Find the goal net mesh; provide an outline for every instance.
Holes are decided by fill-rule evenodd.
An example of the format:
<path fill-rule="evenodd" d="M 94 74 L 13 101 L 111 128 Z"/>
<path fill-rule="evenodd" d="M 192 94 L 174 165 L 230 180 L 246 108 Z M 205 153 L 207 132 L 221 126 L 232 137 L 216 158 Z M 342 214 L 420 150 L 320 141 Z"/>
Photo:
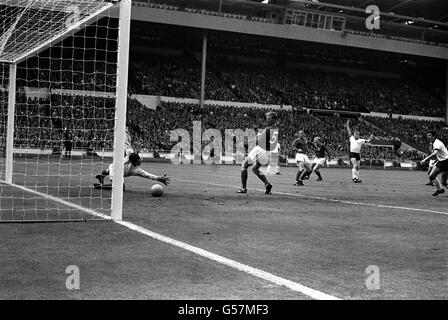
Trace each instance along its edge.
<path fill-rule="evenodd" d="M 81 220 L 101 218 L 101 214 L 111 215 L 111 190 L 94 189 L 95 177 L 112 162 L 114 134 L 119 20 L 116 6 L 109 1 L 89 0 L 0 0 L 0 203 L 0 221 L 36 221 Z M 9 90 L 14 77 L 10 70 L 11 63 L 16 65 L 12 163 L 12 182 L 8 181 L 7 145 Z"/>

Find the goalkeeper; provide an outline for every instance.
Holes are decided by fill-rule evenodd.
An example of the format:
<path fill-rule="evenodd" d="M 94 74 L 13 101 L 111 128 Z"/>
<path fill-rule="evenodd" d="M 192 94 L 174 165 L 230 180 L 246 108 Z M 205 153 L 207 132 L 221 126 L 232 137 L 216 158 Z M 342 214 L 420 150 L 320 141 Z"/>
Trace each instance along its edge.
<path fill-rule="evenodd" d="M 165 174 L 161 176 L 154 175 L 145 171 L 140 167 L 141 163 L 141 159 L 139 155 L 135 153 L 131 143 L 131 137 L 128 130 L 128 127 L 126 127 L 125 149 L 124 170 L 124 177 L 137 176 L 161 182 L 166 185 L 170 182 L 170 178 Z M 114 172 L 113 164 L 110 164 L 108 169 L 103 170 L 101 174 L 95 176 L 99 181 L 99 187 L 107 187 L 111 188 L 111 185 L 104 186 L 104 178 L 108 175 L 112 183 Z"/>
<path fill-rule="evenodd" d="M 140 167 L 141 163 L 140 156 L 136 153 L 132 153 L 125 157 L 124 170 L 124 177 L 137 176 L 161 182 L 166 185 L 170 182 L 170 178 L 165 174 L 161 176 L 154 175 L 145 171 Z M 113 164 L 110 164 L 108 169 L 103 170 L 101 174 L 96 176 L 100 183 L 99 187 L 105 187 L 104 182 L 104 178 L 109 175 L 111 182 L 113 179 L 114 171 Z M 111 185 L 107 185 L 107 187 L 111 187 Z"/>

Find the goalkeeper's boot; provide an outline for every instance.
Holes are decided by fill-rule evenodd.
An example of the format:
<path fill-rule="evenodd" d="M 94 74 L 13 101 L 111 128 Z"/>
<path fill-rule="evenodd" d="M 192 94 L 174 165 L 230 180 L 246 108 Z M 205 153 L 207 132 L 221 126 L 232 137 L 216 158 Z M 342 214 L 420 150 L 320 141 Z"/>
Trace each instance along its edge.
<path fill-rule="evenodd" d="M 238 193 L 247 193 L 247 188 L 240 188 L 235 192 Z"/>
<path fill-rule="evenodd" d="M 104 176 L 102 175 L 97 175 L 95 176 L 97 180 L 98 179 L 100 184 L 102 184 L 100 185 L 104 184 Z"/>
<path fill-rule="evenodd" d="M 269 183 L 265 185 L 265 194 L 271 194 L 271 191 L 273 186 Z"/>
<path fill-rule="evenodd" d="M 436 190 L 436 192 L 432 195 L 435 196 L 439 196 L 437 195 L 442 194 L 446 191 L 443 189 L 439 189 L 441 190 Z"/>

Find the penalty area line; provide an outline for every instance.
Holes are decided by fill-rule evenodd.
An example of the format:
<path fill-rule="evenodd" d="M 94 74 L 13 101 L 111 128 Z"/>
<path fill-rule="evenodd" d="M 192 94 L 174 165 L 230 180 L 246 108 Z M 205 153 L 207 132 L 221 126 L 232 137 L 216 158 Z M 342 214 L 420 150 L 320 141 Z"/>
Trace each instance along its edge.
<path fill-rule="evenodd" d="M 114 222 L 133 231 L 137 232 L 164 243 L 172 245 L 218 263 L 224 265 L 253 276 L 272 283 L 276 285 L 283 286 L 317 300 L 342 300 L 339 298 L 305 286 L 301 284 L 275 275 L 270 273 L 230 259 L 211 252 L 168 237 L 149 230 L 132 223 L 120 220 L 114 220 L 109 216 L 96 212 L 95 211 L 50 195 L 15 184 L 8 183 L 0 179 L 0 183 L 6 184 L 22 190 L 65 205 L 79 210 Z"/>
<path fill-rule="evenodd" d="M 368 203 L 336 199 L 322 197 L 316 196 L 304 195 L 286 192 L 274 191 L 273 194 L 285 195 L 303 198 L 308 199 L 320 200 L 330 202 L 334 202 L 355 205 L 375 207 L 389 209 L 404 210 L 411 211 L 415 211 L 439 214 L 444 215 L 448 215 L 448 212 L 425 209 L 407 207 Z M 181 179 L 175 179 L 178 181 L 196 184 L 201 184 L 220 187 L 239 188 L 239 187 L 231 185 L 220 184 L 204 182 L 187 180 Z M 263 192 L 265 191 L 264 189 L 248 188 L 248 190 L 251 190 Z"/>

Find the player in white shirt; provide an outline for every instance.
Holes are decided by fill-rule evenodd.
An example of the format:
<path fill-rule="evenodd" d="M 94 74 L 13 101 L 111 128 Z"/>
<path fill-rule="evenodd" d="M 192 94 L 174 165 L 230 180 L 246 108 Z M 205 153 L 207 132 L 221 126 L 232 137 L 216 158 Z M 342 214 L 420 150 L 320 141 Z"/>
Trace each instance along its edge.
<path fill-rule="evenodd" d="M 433 168 L 436 164 L 437 163 L 437 159 L 430 159 L 429 161 L 427 173 L 428 176 L 428 178 L 431 173 Z M 431 153 L 433 152 L 433 148 L 432 143 L 430 143 L 429 150 L 430 154 Z M 434 186 L 434 183 L 430 181 L 425 185 L 432 186 Z"/>
<path fill-rule="evenodd" d="M 161 182 L 166 185 L 169 183 L 170 179 L 166 174 L 159 176 L 149 173 L 144 170 L 140 167 L 141 163 L 141 159 L 139 155 L 135 153 L 131 143 L 131 137 L 128 131 L 128 127 L 126 127 L 125 151 L 124 168 L 124 177 L 137 176 Z M 99 180 L 99 184 L 95 187 L 110 189 L 113 184 L 104 185 L 104 178 L 108 175 L 112 184 L 114 174 L 114 167 L 111 163 L 107 169 L 103 170 L 101 174 L 95 176 Z"/>
<path fill-rule="evenodd" d="M 352 179 L 354 183 L 359 183 L 363 182 L 359 178 L 359 172 L 361 156 L 361 149 L 364 144 L 369 142 L 374 138 L 372 134 L 369 139 L 361 139 L 358 130 L 351 131 L 349 124 L 351 120 L 347 120 L 346 126 L 350 139 L 350 152 L 349 157 L 351 162 L 353 166 L 352 171 Z"/>
<path fill-rule="evenodd" d="M 433 196 L 437 196 L 445 192 L 444 187 L 447 188 L 448 168 L 448 151 L 445 145 L 438 139 L 435 131 L 430 131 L 427 135 L 428 140 L 432 143 L 433 147 L 433 152 L 421 161 L 422 165 L 431 159 L 437 159 L 437 162 L 433 168 L 429 176 L 430 181 L 434 183 L 437 189 Z M 441 176 L 440 182 L 436 177 L 440 174 Z"/>

